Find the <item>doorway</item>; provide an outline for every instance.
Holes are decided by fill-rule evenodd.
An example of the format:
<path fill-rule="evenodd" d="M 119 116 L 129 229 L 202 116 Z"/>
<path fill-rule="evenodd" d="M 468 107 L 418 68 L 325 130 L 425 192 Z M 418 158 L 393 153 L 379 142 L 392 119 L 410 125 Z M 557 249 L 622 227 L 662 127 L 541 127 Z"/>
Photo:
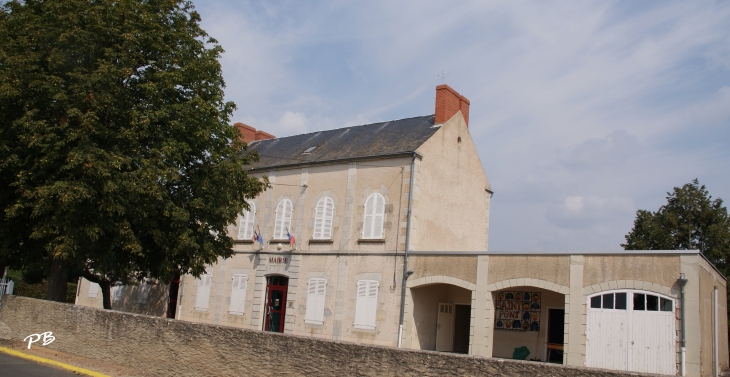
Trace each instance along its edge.
<path fill-rule="evenodd" d="M 470 323 L 471 317 L 471 305 L 455 304 L 455 310 L 454 337 L 453 352 L 464 354 L 468 354 L 469 350 Z"/>
<path fill-rule="evenodd" d="M 166 318 L 170 318 L 172 319 L 176 318 L 176 312 L 180 281 L 180 275 L 176 275 L 171 282 L 169 287 L 168 304 Z"/>
<path fill-rule="evenodd" d="M 550 308 L 548 311 L 548 321 L 547 344 L 547 361 L 551 363 L 556 363 L 563 364 L 563 359 L 564 331 L 565 313 L 564 309 L 554 309 Z"/>
<path fill-rule="evenodd" d="M 278 332 L 283 333 L 284 329 L 287 291 L 288 287 L 288 278 L 284 276 L 271 276 L 267 278 L 267 289 L 266 310 L 264 328 L 265 331 Z"/>

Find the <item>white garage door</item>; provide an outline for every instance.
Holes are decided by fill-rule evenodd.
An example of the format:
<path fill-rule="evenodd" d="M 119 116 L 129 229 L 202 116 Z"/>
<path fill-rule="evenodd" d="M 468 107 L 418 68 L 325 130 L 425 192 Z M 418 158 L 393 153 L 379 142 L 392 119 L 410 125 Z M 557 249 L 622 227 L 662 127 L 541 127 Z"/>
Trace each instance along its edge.
<path fill-rule="evenodd" d="M 674 300 L 654 293 L 631 290 L 618 290 L 595 295 L 588 298 L 586 341 L 586 366 L 592 367 L 672 375 L 676 375 L 676 360 L 675 309 Z"/>

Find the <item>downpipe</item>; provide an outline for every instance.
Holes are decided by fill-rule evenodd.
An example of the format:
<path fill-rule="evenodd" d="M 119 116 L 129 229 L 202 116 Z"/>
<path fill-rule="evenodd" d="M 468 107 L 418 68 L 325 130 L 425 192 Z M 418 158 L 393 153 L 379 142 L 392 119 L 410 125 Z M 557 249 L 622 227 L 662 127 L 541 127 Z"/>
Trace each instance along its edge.
<path fill-rule="evenodd" d="M 408 270 L 408 252 L 410 248 L 411 219 L 412 209 L 412 205 L 413 189 L 415 173 L 415 162 L 418 154 L 414 152 L 411 163 L 409 182 L 409 191 L 407 217 L 406 237 L 404 250 L 403 269 L 402 273 L 401 294 L 400 313 L 399 322 L 397 347 L 402 348 L 402 341 L 404 317 L 404 310 L 406 291 L 406 284 L 408 277 L 414 272 Z"/>

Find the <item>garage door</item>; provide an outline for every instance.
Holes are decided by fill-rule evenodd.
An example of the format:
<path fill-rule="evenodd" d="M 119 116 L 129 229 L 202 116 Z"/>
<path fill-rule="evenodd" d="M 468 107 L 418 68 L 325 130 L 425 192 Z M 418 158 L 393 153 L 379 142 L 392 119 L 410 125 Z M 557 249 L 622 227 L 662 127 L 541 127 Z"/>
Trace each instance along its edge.
<path fill-rule="evenodd" d="M 672 375 L 676 375 L 676 362 L 675 307 L 673 299 L 653 293 L 635 290 L 617 290 L 594 295 L 588 297 L 586 340 L 586 366 L 610 369 Z"/>

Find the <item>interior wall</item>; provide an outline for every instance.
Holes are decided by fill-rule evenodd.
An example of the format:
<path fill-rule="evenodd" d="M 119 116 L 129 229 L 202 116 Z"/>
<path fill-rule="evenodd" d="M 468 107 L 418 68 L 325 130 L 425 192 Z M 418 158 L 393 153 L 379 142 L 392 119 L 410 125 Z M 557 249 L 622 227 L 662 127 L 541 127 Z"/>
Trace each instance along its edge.
<path fill-rule="evenodd" d="M 493 357 L 506 358 L 511 359 L 515 348 L 525 346 L 529 349 L 530 353 L 527 360 L 536 358 L 544 361 L 546 357 L 546 348 L 548 324 L 548 309 L 552 308 L 557 309 L 564 309 L 564 295 L 555 292 L 533 287 L 511 287 L 503 291 L 541 292 L 540 330 L 536 332 L 530 331 L 523 331 L 494 329 L 493 344 Z M 498 291 L 492 292 L 492 303 L 496 302 Z"/>
<path fill-rule="evenodd" d="M 433 284 L 431 285 L 415 288 L 411 288 L 411 295 L 414 304 L 413 309 L 413 321 L 415 329 L 412 334 L 412 348 L 426 350 L 436 350 L 436 331 L 438 315 L 438 303 L 464 304 L 471 305 L 471 291 L 463 288 L 448 284 Z"/>

